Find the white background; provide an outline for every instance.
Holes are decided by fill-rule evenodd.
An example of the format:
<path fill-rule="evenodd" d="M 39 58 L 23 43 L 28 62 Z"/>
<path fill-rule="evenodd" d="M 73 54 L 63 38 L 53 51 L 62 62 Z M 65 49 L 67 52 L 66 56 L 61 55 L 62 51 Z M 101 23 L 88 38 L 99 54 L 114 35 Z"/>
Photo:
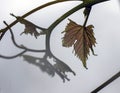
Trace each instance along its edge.
<path fill-rule="evenodd" d="M 96 54 L 99 56 L 94 56 L 90 55 L 87 62 L 88 70 L 83 67 L 81 62 L 72 52 L 74 48 L 66 48 L 62 47 L 61 39 L 63 36 L 62 32 L 68 22 L 68 18 L 66 19 L 59 25 L 55 28 L 52 34 L 51 40 L 51 44 L 52 52 L 59 58 L 65 62 L 75 71 L 77 75 L 73 77 L 73 75 L 68 73 L 68 77 L 71 79 L 70 82 L 63 83 L 61 79 L 56 75 L 53 77 L 51 77 L 41 71 L 36 67 L 23 61 L 23 59 L 19 57 L 14 59 L 8 60 L 0 58 L 0 93 L 89 93 L 96 88 L 115 74 L 120 70 L 120 10 L 117 3 L 117 0 L 110 0 L 110 1 L 96 5 L 93 8 L 89 20 L 88 24 L 92 24 L 95 26 L 94 30 L 96 39 L 98 43 L 94 49 Z M 13 13 L 20 16 L 32 9 L 51 0 L 1 0 L 0 7 L 0 27 L 1 29 L 5 27 L 2 21 L 4 20 L 10 23 L 16 19 L 12 17 L 8 13 Z M 40 26 L 47 27 L 65 12 L 73 7 L 80 2 L 66 2 L 68 3 L 63 3 L 51 6 L 40 11 L 35 13 L 32 15 L 26 18 Z M 22 36 L 18 35 L 23 31 L 24 27 L 25 26 L 18 24 L 12 28 L 15 34 L 16 40 L 19 44 L 23 44 L 29 48 L 40 49 L 44 48 L 44 39 L 40 38 L 36 40 L 34 37 L 22 35 Z M 13 55 L 22 51 L 16 48 L 15 48 L 11 41 L 10 37 L 10 33 L 8 32 L 0 43 L 0 54 L 9 55 Z M 120 78 L 119 78 L 113 82 L 109 85 L 100 91 L 99 93 L 120 93 Z M 84 18 L 82 13 L 83 9 L 79 11 L 68 17 L 79 24 L 83 24 Z M 40 54 L 30 53 L 29 54 L 38 56 Z"/>

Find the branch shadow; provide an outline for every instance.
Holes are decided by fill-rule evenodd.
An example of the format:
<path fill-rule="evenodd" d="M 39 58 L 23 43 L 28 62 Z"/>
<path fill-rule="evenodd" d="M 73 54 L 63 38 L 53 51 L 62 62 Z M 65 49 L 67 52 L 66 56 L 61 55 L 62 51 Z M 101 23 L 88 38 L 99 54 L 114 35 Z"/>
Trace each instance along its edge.
<path fill-rule="evenodd" d="M 71 74 L 76 75 L 74 71 L 66 64 L 64 64 L 66 63 L 62 61 L 53 54 L 52 53 L 49 47 L 44 50 L 36 50 L 30 49 L 26 47 L 23 45 L 18 45 L 15 40 L 14 35 L 12 30 L 6 22 L 4 20 L 5 25 L 9 28 L 11 35 L 11 39 L 13 43 L 17 48 L 22 49 L 24 50 L 18 54 L 17 54 L 13 56 L 8 56 L 0 55 L 0 58 L 8 59 L 12 59 L 18 57 L 23 57 L 23 60 L 30 64 L 31 64 L 37 67 L 43 72 L 48 74 L 49 76 L 54 77 L 56 73 L 63 81 L 64 82 L 66 81 L 64 80 L 70 81 L 70 80 L 67 75 L 68 72 L 73 73 Z M 44 51 L 45 55 L 41 58 L 28 55 L 23 54 L 29 51 L 30 52 L 36 52 L 43 53 Z M 53 59 L 52 61 L 56 64 L 51 64 L 49 60 L 48 59 L 48 58 Z M 28 23 L 33 25 L 33 23 L 30 23 L 30 22 L 23 19 L 21 20 L 24 21 Z M 1 32 L 0 34 L 1 36 Z M 45 33 L 44 35 L 46 35 Z"/>

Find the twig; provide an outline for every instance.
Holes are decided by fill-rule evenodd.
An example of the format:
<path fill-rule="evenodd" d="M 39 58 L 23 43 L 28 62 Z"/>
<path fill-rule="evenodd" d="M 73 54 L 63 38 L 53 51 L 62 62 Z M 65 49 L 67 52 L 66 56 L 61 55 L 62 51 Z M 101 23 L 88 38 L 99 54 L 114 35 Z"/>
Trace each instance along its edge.
<path fill-rule="evenodd" d="M 112 77 L 104 83 L 97 88 L 90 93 L 96 93 L 102 89 L 115 80 L 119 77 L 120 77 L 120 71 L 117 73 Z"/>

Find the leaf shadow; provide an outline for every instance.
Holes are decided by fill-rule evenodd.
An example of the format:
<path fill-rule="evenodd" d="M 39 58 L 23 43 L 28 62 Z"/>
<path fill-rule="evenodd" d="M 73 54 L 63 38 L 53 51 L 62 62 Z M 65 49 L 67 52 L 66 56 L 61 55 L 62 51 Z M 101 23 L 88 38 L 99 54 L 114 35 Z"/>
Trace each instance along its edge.
<path fill-rule="evenodd" d="M 44 56 L 43 58 L 36 57 L 28 55 L 21 55 L 23 58 L 23 60 L 30 64 L 31 64 L 37 67 L 43 72 L 48 74 L 49 76 L 54 77 L 56 73 L 63 81 L 64 83 L 66 79 L 67 80 L 70 81 L 70 80 L 67 76 L 66 72 L 70 72 L 74 74 L 72 75 L 76 75 L 74 71 L 72 71 L 72 69 L 66 64 L 60 60 L 56 58 L 53 58 L 53 61 L 56 63 L 52 65 L 47 59 L 48 58 Z"/>

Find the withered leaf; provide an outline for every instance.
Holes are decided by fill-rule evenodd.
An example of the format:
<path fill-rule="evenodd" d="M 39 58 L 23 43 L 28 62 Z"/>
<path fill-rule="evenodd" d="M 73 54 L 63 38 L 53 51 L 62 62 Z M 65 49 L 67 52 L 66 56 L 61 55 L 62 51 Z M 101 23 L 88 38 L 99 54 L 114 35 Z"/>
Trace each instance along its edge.
<path fill-rule="evenodd" d="M 41 32 L 39 33 L 37 32 L 37 28 L 41 30 L 41 28 L 37 26 L 29 21 L 21 18 L 22 17 L 19 17 L 19 21 L 20 23 L 25 25 L 25 28 L 23 33 L 28 34 L 34 35 L 36 38 L 40 35 L 42 34 L 46 34 L 42 32 L 41 34 Z M 43 30 L 44 29 L 42 29 L 42 30 Z"/>
<path fill-rule="evenodd" d="M 81 28 L 80 29 L 81 26 L 76 24 L 76 23 L 69 19 L 70 23 L 66 26 L 65 31 L 62 31 L 66 33 L 65 34 L 63 38 L 63 42 L 62 40 L 63 44 L 63 46 L 67 47 L 71 47 L 74 43 L 76 40 L 76 36 L 78 32 Z"/>
<path fill-rule="evenodd" d="M 73 21 L 71 19 L 70 21 L 66 27 L 64 33 L 65 31 L 65 34 L 63 38 L 63 46 L 65 47 L 69 47 L 73 46 L 74 48 L 75 54 L 82 62 L 84 67 L 87 68 L 86 64 L 87 58 L 88 60 L 88 56 L 90 53 L 90 49 L 94 55 L 93 45 L 94 47 L 96 43 L 96 40 L 94 36 L 93 27 L 93 25 L 90 25 L 86 27 L 84 27 L 80 25 L 79 25 Z"/>
<path fill-rule="evenodd" d="M 24 33 L 23 31 L 22 34 L 25 33 L 25 34 L 29 34 L 33 35 L 37 38 L 38 35 L 39 37 L 39 33 L 36 31 L 36 27 L 32 24 L 29 22 L 25 20 L 22 20 L 24 25 L 25 25 Z M 21 21 L 21 23 L 22 23 L 22 22 Z"/>
<path fill-rule="evenodd" d="M 20 23 L 25 25 L 24 33 L 23 31 L 21 34 L 25 33 L 26 34 L 30 34 L 35 36 L 36 38 L 41 35 L 46 34 L 46 29 L 38 26 L 27 20 L 19 16 L 15 16 L 14 14 L 10 14 L 13 16 L 17 19 L 18 23 L 19 21 Z M 40 29 L 41 31 L 42 32 L 38 32 L 37 29 Z"/>

